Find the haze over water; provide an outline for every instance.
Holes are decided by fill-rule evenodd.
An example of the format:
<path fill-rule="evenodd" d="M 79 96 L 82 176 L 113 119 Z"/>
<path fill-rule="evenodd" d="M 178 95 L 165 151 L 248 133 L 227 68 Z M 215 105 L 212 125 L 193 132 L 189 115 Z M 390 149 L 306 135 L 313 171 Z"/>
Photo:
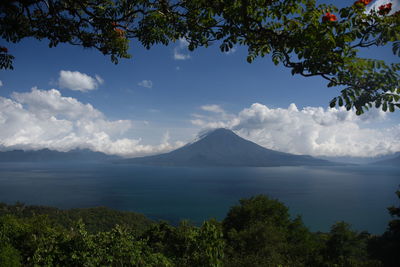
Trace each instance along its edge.
<path fill-rule="evenodd" d="M 301 215 L 306 225 L 313 231 L 327 231 L 334 222 L 342 220 L 351 223 L 356 230 L 367 230 L 372 233 L 383 233 L 390 218 L 386 208 L 392 205 L 398 205 L 395 193 L 400 183 L 400 168 L 372 166 L 322 167 L 269 167 L 247 168 L 200 168 L 148 167 L 120 164 L 56 164 L 50 165 L 22 163 L 1 163 L 0 168 L 0 201 L 8 203 L 19 201 L 31 205 L 47 205 L 62 208 L 72 208 L 102 206 L 123 210 L 128 210 L 143 213 L 151 218 L 168 220 L 175 223 L 182 219 L 188 219 L 198 224 L 211 217 L 223 219 L 231 206 L 237 203 L 240 198 L 261 194 L 266 194 L 283 202 L 289 207 L 292 216 Z"/>

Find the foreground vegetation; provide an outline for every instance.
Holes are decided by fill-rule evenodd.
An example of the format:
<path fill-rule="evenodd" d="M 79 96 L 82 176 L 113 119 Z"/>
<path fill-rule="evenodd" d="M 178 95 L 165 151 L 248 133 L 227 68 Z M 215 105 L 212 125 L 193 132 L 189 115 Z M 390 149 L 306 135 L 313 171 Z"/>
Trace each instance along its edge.
<path fill-rule="evenodd" d="M 286 206 L 280 202 L 262 195 L 246 199 L 242 199 L 238 205 L 231 208 L 223 222 L 212 220 L 206 221 L 199 227 L 184 221 L 177 226 L 173 226 L 165 222 L 154 222 L 137 213 L 116 211 L 104 208 L 62 210 L 48 207 L 28 206 L 18 203 L 14 205 L 0 204 L 0 266 L 230 266 L 370 266 L 397 266 L 400 261 L 400 208 L 392 207 L 388 209 L 395 218 L 389 224 L 387 231 L 381 236 L 372 235 L 366 232 L 354 232 L 346 222 L 339 222 L 333 225 L 329 233 L 312 233 L 304 225 L 300 217 L 292 219 Z"/>

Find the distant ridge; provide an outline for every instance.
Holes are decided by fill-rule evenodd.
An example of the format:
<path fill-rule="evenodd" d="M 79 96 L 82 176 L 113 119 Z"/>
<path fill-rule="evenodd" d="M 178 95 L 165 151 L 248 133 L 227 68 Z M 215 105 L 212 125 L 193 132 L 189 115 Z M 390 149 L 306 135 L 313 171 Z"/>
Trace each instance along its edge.
<path fill-rule="evenodd" d="M 197 140 L 171 152 L 159 155 L 142 157 L 123 160 L 119 162 L 143 165 L 178 166 L 241 166 L 256 167 L 279 166 L 293 166 L 310 165 L 308 166 L 337 165 L 326 160 L 318 159 L 308 156 L 285 153 L 267 149 L 257 144 L 240 137 L 230 130 L 222 128 L 220 128 L 201 135 Z"/>
<path fill-rule="evenodd" d="M 395 153 L 396 157 L 389 159 L 378 161 L 371 163 L 373 165 L 387 165 L 400 166 L 400 152 L 396 152 L 398 153 Z"/>
<path fill-rule="evenodd" d="M 343 156 L 335 156 L 337 157 L 331 156 L 318 156 L 318 158 L 326 160 L 333 162 L 343 163 L 350 164 L 354 164 L 358 165 L 363 164 L 361 165 L 369 164 L 373 164 L 389 160 L 393 159 L 399 156 L 400 156 L 400 152 L 396 152 L 398 153 L 382 155 L 373 157 L 363 157 Z"/>
<path fill-rule="evenodd" d="M 120 159 L 120 157 L 116 156 L 111 156 L 100 152 L 96 152 L 86 149 L 77 149 L 66 152 L 62 152 L 46 149 L 39 150 L 16 150 L 0 152 L 0 162 L 87 162 L 106 161 L 110 161 Z"/>

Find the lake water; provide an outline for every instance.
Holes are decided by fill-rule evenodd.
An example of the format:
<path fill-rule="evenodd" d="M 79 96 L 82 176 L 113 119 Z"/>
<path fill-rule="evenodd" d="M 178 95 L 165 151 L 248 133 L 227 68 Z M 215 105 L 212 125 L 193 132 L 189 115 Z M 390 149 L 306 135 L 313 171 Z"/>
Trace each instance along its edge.
<path fill-rule="evenodd" d="M 385 230 L 390 217 L 386 208 L 391 205 L 399 206 L 399 201 L 394 192 L 400 187 L 400 167 L 358 166 L 334 167 L 276 167 L 254 168 L 196 168 L 150 167 L 115 164 L 88 164 L 82 165 L 54 164 L 50 166 L 30 163 L 22 164 L 9 164 L 1 163 L 0 168 L 0 202 L 12 203 L 19 201 L 28 204 L 56 206 L 62 208 L 105 206 L 120 210 L 127 210 L 143 213 L 153 219 L 163 219 L 175 223 L 182 219 L 188 219 L 196 223 L 212 217 L 223 219 L 231 206 L 238 203 L 238 199 L 258 194 L 266 194 L 283 202 L 289 207 L 291 215 L 301 214 L 304 222 L 313 231 L 327 231 L 334 222 L 341 220 L 351 223 L 354 229 L 380 234 Z"/>

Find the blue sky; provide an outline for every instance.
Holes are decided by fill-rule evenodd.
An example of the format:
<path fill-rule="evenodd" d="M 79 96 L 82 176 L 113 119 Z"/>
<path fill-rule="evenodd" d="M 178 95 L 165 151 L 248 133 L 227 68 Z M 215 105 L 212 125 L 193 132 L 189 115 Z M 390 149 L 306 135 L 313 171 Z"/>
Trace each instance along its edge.
<path fill-rule="evenodd" d="M 388 114 L 374 111 L 361 118 L 342 110 L 327 110 L 329 100 L 338 95 L 339 88 L 327 88 L 325 80 L 319 77 L 307 78 L 291 75 L 288 69 L 274 66 L 269 57 L 256 59 L 251 65 L 246 62 L 246 47 L 236 47 L 233 53 L 221 53 L 217 45 L 188 52 L 183 41 L 167 46 L 156 46 L 149 50 L 143 48 L 132 39 L 131 46 L 132 59 L 122 59 L 118 65 L 111 63 L 110 59 L 95 50 L 62 44 L 55 48 L 48 48 L 46 41 L 26 39 L 17 44 L 4 44 L 16 58 L 13 71 L 2 71 L 0 75 L 3 118 L 12 114 L 4 100 L 12 101 L 13 105 L 20 104 L 21 116 L 15 119 L 12 125 L 4 123 L 0 132 L 0 149 L 36 149 L 46 147 L 63 150 L 79 147 L 128 156 L 135 156 L 163 152 L 173 149 L 194 138 L 197 133 L 203 129 L 221 126 L 233 129 L 239 134 L 269 148 L 298 154 L 356 156 L 385 154 L 400 151 L 400 113 Z M 363 56 L 397 61 L 389 49 L 372 49 L 363 50 Z M 82 114 L 91 112 L 82 107 L 89 103 L 98 114 L 81 121 Z M 81 81 L 93 90 L 73 90 Z M 34 116 L 26 120 L 41 122 L 28 126 L 24 121 L 27 116 Z M 59 129 L 59 133 L 50 136 L 51 129 Z M 55 104 L 60 100 L 60 107 L 51 106 L 51 98 Z M 81 113 L 67 116 L 76 110 L 82 108 Z M 66 129 L 54 123 L 54 119 L 63 124 Z M 338 6 L 343 5 L 349 1 L 338 1 Z M 90 130 L 82 124 L 94 126 Z M 49 89 L 56 89 L 60 94 L 56 94 Z M 358 149 L 348 149 L 353 145 Z"/>

